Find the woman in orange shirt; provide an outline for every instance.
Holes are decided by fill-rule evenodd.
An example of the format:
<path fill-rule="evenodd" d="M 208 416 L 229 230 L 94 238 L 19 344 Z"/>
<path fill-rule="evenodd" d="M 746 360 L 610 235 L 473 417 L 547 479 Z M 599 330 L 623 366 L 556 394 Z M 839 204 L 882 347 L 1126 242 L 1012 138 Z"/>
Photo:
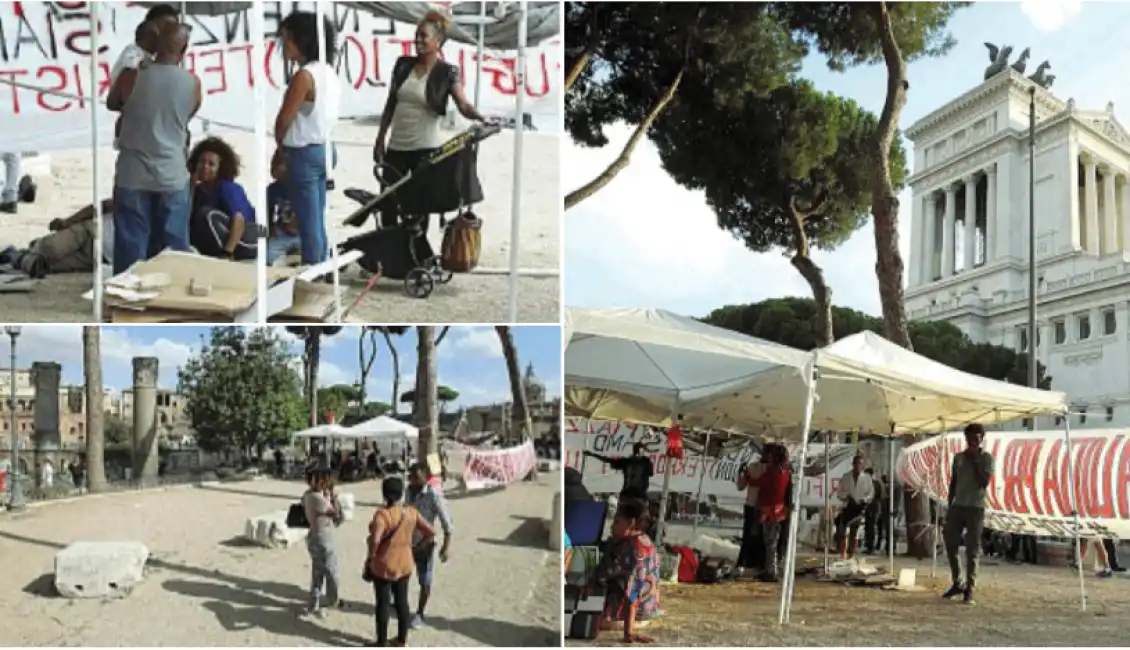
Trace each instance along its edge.
<path fill-rule="evenodd" d="M 430 544 L 434 539 L 435 531 L 414 508 L 403 503 L 405 489 L 403 479 L 394 476 L 384 480 L 381 485 L 386 507 L 377 510 L 369 527 L 369 555 L 363 578 L 373 583 L 376 600 L 376 647 L 388 646 L 389 601 L 396 606 L 398 625 L 397 641 L 392 645 L 398 647 L 406 646 L 410 620 L 410 607 L 408 599 L 408 583 L 414 569 L 413 540 L 415 531 L 420 533 L 419 546 Z"/>

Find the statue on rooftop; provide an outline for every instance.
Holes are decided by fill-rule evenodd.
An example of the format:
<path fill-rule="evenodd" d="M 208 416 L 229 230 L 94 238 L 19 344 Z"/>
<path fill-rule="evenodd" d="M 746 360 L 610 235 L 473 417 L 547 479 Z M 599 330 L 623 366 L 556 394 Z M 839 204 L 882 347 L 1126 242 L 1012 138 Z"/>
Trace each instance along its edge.
<path fill-rule="evenodd" d="M 1023 74 L 1025 71 L 1027 62 L 1030 56 L 1030 48 L 1026 48 L 1020 53 L 1018 60 L 1010 66 L 1019 73 Z"/>
<path fill-rule="evenodd" d="M 999 47 L 993 44 L 985 42 L 985 46 L 989 49 L 989 56 L 990 64 L 985 70 L 984 79 L 987 80 L 1004 71 L 1008 66 L 1008 61 L 1012 51 L 1012 46 L 1007 46 Z"/>
<path fill-rule="evenodd" d="M 1043 61 L 1037 68 L 1034 74 L 1030 75 L 1028 79 L 1045 90 L 1050 88 L 1055 79 L 1055 76 L 1046 74 L 1051 67 L 1050 63 L 1047 61 Z"/>

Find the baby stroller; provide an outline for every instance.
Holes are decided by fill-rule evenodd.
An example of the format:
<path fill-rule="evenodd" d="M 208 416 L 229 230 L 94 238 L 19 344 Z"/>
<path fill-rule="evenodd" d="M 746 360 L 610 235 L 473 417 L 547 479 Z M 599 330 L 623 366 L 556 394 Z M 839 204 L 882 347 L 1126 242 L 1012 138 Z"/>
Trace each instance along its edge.
<path fill-rule="evenodd" d="M 451 281 L 453 273 L 443 268 L 439 257 L 428 241 L 426 229 L 426 214 L 403 219 L 397 226 L 379 227 L 373 231 L 347 239 L 338 246 L 342 252 L 357 250 L 364 255 L 357 263 L 368 272 L 403 281 L 405 293 L 411 297 L 426 298 L 432 293 L 436 284 L 445 284 Z M 345 189 L 344 195 L 360 204 L 357 210 L 344 220 L 345 225 L 360 227 L 387 202 L 396 200 L 397 191 L 424 171 L 465 152 L 471 154 L 478 143 L 500 132 L 501 127 L 494 124 L 477 124 L 448 141 L 414 169 L 408 170 L 395 182 L 385 183 L 385 165 L 378 164 L 374 169 L 374 176 L 383 188 L 379 194 L 356 188 Z"/>

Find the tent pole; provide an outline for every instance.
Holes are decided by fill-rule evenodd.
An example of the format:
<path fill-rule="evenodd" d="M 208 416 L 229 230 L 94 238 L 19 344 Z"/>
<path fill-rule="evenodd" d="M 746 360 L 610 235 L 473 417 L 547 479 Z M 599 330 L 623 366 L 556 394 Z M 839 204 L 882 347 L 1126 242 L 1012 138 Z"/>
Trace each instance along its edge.
<path fill-rule="evenodd" d="M 672 463 L 670 458 L 666 454 L 666 449 L 661 456 L 664 460 L 664 472 L 660 502 L 657 527 L 656 546 L 660 546 L 665 536 L 666 530 L 666 515 L 669 492 Z M 679 418 L 678 411 L 679 407 L 677 403 L 671 418 L 673 422 L 677 422 Z"/>
<path fill-rule="evenodd" d="M 1086 611 L 1086 601 L 1085 572 L 1082 562 L 1082 548 L 1078 493 L 1074 473 L 1074 460 L 1072 456 L 1073 447 L 1070 426 L 1070 412 L 1065 414 L 1065 437 L 1068 472 L 1068 478 L 1070 485 L 1071 502 L 1075 539 L 1075 557 L 1079 577 L 1080 597 L 1080 603 L 1081 611 Z"/>
<path fill-rule="evenodd" d="M 697 532 L 699 521 L 698 507 L 701 501 L 705 472 L 702 467 L 702 463 L 707 457 L 712 430 L 708 430 L 706 434 L 704 447 L 700 456 L 699 471 L 699 479 L 693 520 L 692 537 L 692 541 L 697 538 Z"/>
<path fill-rule="evenodd" d="M 944 467 L 946 448 L 945 440 L 947 435 L 944 419 L 941 419 L 941 431 L 938 442 L 938 463 L 937 467 L 938 489 L 936 493 L 937 498 L 935 508 L 932 557 L 931 578 L 936 577 L 936 572 L 938 556 L 939 527 L 940 521 L 940 506 L 942 485 L 944 481 Z"/>
<path fill-rule="evenodd" d="M 890 434 L 888 438 L 888 470 L 889 496 L 888 533 L 889 539 L 888 549 L 889 571 L 890 575 L 894 575 L 894 568 L 895 546 L 897 537 L 895 533 L 895 493 L 894 489 L 895 479 L 895 464 L 894 445 L 895 425 L 893 421 L 890 426 Z M 907 540 L 909 545 L 909 526 L 907 532 Z"/>
<path fill-rule="evenodd" d="M 798 528 L 799 513 L 801 504 L 801 487 L 804 481 L 803 472 L 815 402 L 819 365 L 818 360 L 819 350 L 814 350 L 810 369 L 806 368 L 807 375 L 805 379 L 808 386 L 802 426 L 802 442 L 798 464 L 800 477 L 793 475 L 793 507 L 790 514 L 788 544 L 786 555 L 784 580 L 779 611 L 778 624 L 782 625 L 787 622 L 791 613 L 791 602 L 795 580 L 795 564 L 798 545 L 796 532 Z"/>
<path fill-rule="evenodd" d="M 100 164 L 100 123 L 99 114 L 100 104 L 98 100 L 97 83 L 99 76 L 99 25 L 97 5 L 91 3 L 89 15 L 89 29 L 91 37 L 90 74 L 90 98 L 88 105 L 90 113 L 93 193 L 92 197 L 93 215 L 95 228 L 94 259 L 94 294 L 93 317 L 94 322 L 99 325 L 103 324 L 104 264 L 102 257 L 104 237 Z"/>
<path fill-rule="evenodd" d="M 269 206 L 267 200 L 267 176 L 270 165 L 270 155 L 268 149 L 265 83 L 253 83 L 253 95 L 255 118 L 254 131 L 255 143 L 254 158 L 256 162 L 255 189 L 253 204 L 259 206 L 258 214 L 268 216 L 259 219 L 255 227 L 271 224 L 272 215 L 268 214 Z M 267 239 L 256 235 L 256 282 L 257 286 L 256 299 L 257 320 L 261 323 L 266 323 L 268 319 L 267 297 Z M 253 61 L 262 63 L 266 58 L 265 9 L 263 0 L 255 0 L 250 15 L 252 39 Z"/>
<path fill-rule="evenodd" d="M 481 108 L 481 89 L 482 63 L 484 55 L 485 31 L 485 22 L 487 14 L 487 2 L 481 1 L 480 7 L 478 31 L 476 65 L 476 72 L 474 92 L 474 104 L 476 108 Z"/>
<path fill-rule="evenodd" d="M 820 536 L 823 549 L 823 568 L 826 576 L 829 568 L 829 543 L 831 535 L 831 521 L 828 516 L 830 511 L 830 454 L 828 434 L 826 430 L 823 437 L 824 455 L 823 500 L 823 509 L 821 515 L 821 521 L 822 535 Z"/>
<path fill-rule="evenodd" d="M 526 56 L 528 17 L 527 1 L 523 0 L 519 4 L 519 18 L 517 42 L 517 55 L 515 69 L 516 97 L 514 133 L 513 172 L 511 207 L 511 231 L 510 235 L 508 317 L 508 322 L 518 322 L 518 271 L 520 247 L 521 223 L 522 157 L 524 133 L 523 115 L 526 90 Z"/>

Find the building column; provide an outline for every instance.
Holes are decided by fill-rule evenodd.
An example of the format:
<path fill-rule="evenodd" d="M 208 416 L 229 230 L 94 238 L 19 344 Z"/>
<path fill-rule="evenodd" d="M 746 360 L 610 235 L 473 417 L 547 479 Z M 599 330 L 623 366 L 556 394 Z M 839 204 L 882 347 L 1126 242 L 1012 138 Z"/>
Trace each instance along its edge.
<path fill-rule="evenodd" d="M 153 357 L 134 357 L 133 362 L 133 425 L 134 479 L 139 481 L 144 488 L 157 485 L 159 457 L 156 401 L 158 377 L 158 359 Z"/>
<path fill-rule="evenodd" d="M 1106 165 L 1103 169 L 1103 180 L 1104 202 L 1102 218 L 1102 254 L 1105 255 L 1117 252 L 1121 246 L 1118 240 L 1118 208 L 1115 191 L 1116 171 L 1112 166 Z"/>
<path fill-rule="evenodd" d="M 1098 216 L 1097 171 L 1096 162 L 1092 156 L 1087 156 L 1084 160 L 1084 207 L 1085 239 L 1084 250 L 1089 253 L 1096 254 L 1100 253 L 1099 221 Z"/>
<path fill-rule="evenodd" d="M 983 262 L 986 266 L 993 259 L 992 246 L 996 246 L 993 239 L 996 235 L 997 203 L 997 163 L 992 163 L 986 168 L 987 178 L 987 193 L 985 226 L 984 233 Z"/>
<path fill-rule="evenodd" d="M 937 248 L 936 234 L 937 230 L 937 191 L 931 191 L 923 197 L 923 217 L 921 221 L 923 225 L 923 259 L 920 265 L 921 273 L 921 284 L 925 285 L 933 281 L 937 276 L 936 270 Z"/>
<path fill-rule="evenodd" d="M 910 230 L 911 234 L 909 259 L 906 267 L 908 287 L 914 287 L 922 284 L 922 274 L 924 250 L 924 211 L 922 197 L 915 196 L 911 204 L 911 211 Z"/>
<path fill-rule="evenodd" d="M 976 213 L 977 209 L 976 198 L 976 176 L 972 174 L 964 177 L 965 195 L 964 230 L 964 264 L 963 271 L 968 272 L 973 269 L 975 261 L 976 233 Z"/>
<path fill-rule="evenodd" d="M 945 189 L 945 212 L 942 230 L 942 248 L 941 275 L 943 279 L 954 275 L 955 259 L 955 243 L 956 195 L 957 188 L 955 184 L 950 184 Z"/>
<path fill-rule="evenodd" d="M 1120 232 L 1121 240 L 1121 250 L 1126 253 L 1130 253 L 1130 178 L 1123 174 L 1119 174 L 1119 179 L 1121 180 L 1119 201 L 1120 209 L 1120 218 L 1119 222 L 1121 230 Z"/>

